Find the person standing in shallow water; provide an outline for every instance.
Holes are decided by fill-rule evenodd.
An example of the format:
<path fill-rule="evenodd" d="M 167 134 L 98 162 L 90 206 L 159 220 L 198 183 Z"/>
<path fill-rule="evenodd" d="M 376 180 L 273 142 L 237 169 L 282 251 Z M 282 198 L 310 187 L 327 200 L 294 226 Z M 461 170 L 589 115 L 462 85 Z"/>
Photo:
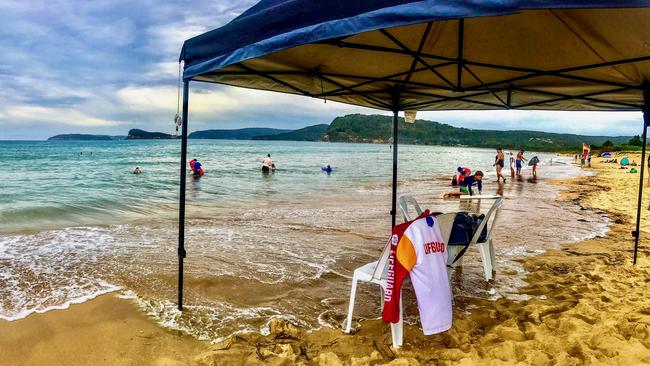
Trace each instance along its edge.
<path fill-rule="evenodd" d="M 520 149 L 517 155 L 516 161 L 515 162 L 516 170 L 516 174 L 517 176 L 521 176 L 521 171 L 523 163 L 523 162 L 527 160 L 523 157 L 524 151 L 523 149 Z"/>
<path fill-rule="evenodd" d="M 502 170 L 504 166 L 505 158 L 503 152 L 501 148 L 496 148 L 497 154 L 495 158 L 495 163 L 492 165 L 496 167 L 497 177 L 497 182 L 499 182 L 501 178 L 505 184 L 506 179 L 502 174 Z"/>
<path fill-rule="evenodd" d="M 262 164 L 262 171 L 265 173 L 269 173 L 274 166 L 272 159 L 270 154 L 267 154 L 267 157 L 264 158 Z"/>
<path fill-rule="evenodd" d="M 514 178 L 515 176 L 514 162 L 515 160 L 512 152 L 509 152 L 509 163 L 511 178 Z"/>

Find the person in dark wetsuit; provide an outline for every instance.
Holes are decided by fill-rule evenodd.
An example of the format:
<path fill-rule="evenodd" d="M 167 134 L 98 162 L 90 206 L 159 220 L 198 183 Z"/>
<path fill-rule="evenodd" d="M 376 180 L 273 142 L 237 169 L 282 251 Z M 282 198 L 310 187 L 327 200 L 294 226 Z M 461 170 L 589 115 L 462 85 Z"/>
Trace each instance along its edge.
<path fill-rule="evenodd" d="M 461 192 L 465 193 L 466 191 L 470 196 L 473 195 L 472 186 L 476 185 L 478 189 L 479 195 L 482 193 L 482 179 L 484 175 L 482 171 L 476 171 L 474 175 L 469 176 L 465 178 L 461 184 L 461 189 L 460 187 Z"/>
<path fill-rule="evenodd" d="M 497 183 L 501 179 L 503 179 L 504 184 L 506 182 L 506 178 L 502 175 L 502 169 L 504 168 L 505 162 L 505 158 L 503 152 L 501 148 L 497 148 L 497 154 L 495 158 L 495 163 L 492 165 L 496 167 L 497 177 Z"/>

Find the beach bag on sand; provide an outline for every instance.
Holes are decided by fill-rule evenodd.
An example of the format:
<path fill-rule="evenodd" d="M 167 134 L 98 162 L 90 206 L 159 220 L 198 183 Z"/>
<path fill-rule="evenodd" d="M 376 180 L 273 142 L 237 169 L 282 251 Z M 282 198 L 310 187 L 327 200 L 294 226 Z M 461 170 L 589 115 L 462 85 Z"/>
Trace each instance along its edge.
<path fill-rule="evenodd" d="M 485 214 L 477 215 L 471 215 L 466 212 L 460 212 L 456 214 L 452 228 L 448 245 L 463 246 L 449 266 L 453 265 L 457 261 L 464 255 L 478 227 L 485 218 Z M 483 229 L 479 237 L 479 243 L 485 240 L 487 236 L 487 224 Z"/>

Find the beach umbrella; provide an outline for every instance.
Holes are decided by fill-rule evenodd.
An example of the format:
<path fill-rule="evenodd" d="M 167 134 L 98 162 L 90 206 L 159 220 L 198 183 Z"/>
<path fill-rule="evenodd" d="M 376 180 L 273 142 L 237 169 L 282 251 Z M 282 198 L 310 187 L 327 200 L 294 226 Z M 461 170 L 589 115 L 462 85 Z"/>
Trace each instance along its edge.
<path fill-rule="evenodd" d="M 398 112 L 407 110 L 516 109 L 646 111 L 650 98 L 650 1 L 464 0 L 437 1 L 391 0 L 341 0 L 319 1 L 297 0 L 262 0 L 226 25 L 185 41 L 180 56 L 183 66 L 183 102 L 179 229 L 179 291 L 182 285 L 184 245 L 185 166 L 190 82 L 206 82 L 287 93 L 385 110 L 393 112 L 393 183 L 391 216 L 395 224 L 398 138 Z M 639 221 L 637 216 L 634 262 L 638 243 Z M 643 142 L 649 117 L 645 112 Z M 179 308 L 182 308 L 182 291 L 179 292 Z M 641 191 L 640 185 L 638 207 L 640 213 Z"/>

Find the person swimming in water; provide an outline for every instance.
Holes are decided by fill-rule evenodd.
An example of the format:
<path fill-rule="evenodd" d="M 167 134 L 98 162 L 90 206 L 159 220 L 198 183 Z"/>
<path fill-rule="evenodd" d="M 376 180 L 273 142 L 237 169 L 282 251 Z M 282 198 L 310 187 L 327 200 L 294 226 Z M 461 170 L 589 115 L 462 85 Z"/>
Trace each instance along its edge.
<path fill-rule="evenodd" d="M 496 167 L 497 177 L 497 181 L 498 183 L 500 179 L 503 179 L 504 184 L 506 182 L 506 178 L 502 175 L 502 170 L 504 166 L 505 158 L 502 150 L 500 147 L 496 149 L 497 153 L 496 157 L 495 158 L 495 163 L 492 165 Z"/>
<path fill-rule="evenodd" d="M 141 171 L 139 167 L 136 167 L 134 171 L 133 170 L 133 174 L 137 175 L 141 174 Z"/>
<path fill-rule="evenodd" d="M 322 167 L 321 169 L 328 174 L 330 174 L 332 171 L 332 169 L 330 165 L 327 165 L 327 167 Z"/>

